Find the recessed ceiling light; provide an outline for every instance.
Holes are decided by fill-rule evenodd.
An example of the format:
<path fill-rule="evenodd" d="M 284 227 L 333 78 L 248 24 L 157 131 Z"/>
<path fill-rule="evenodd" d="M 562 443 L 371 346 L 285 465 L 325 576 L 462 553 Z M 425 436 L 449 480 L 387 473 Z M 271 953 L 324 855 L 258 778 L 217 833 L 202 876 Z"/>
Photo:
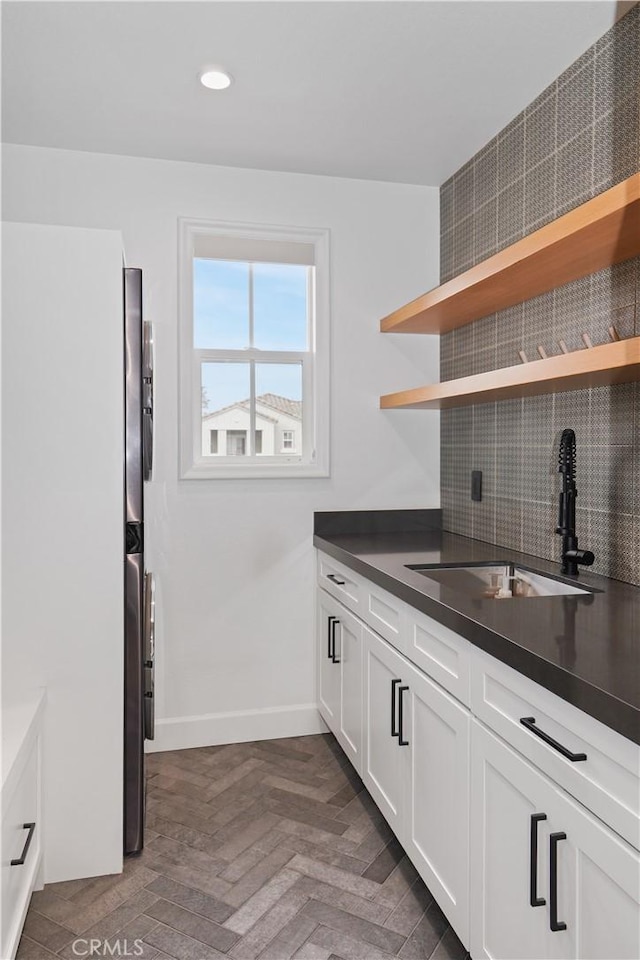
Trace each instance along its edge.
<path fill-rule="evenodd" d="M 228 88 L 232 82 L 232 78 L 230 74 L 220 67 L 207 67 L 200 73 L 199 78 L 203 86 L 213 90 L 223 90 Z"/>

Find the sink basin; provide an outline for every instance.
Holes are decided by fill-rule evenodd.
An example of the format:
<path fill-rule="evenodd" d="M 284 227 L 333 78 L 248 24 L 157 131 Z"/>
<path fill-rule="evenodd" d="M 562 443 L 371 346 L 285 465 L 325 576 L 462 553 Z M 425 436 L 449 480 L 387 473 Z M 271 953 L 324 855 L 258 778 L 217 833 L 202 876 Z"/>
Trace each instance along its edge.
<path fill-rule="evenodd" d="M 408 568 L 442 585 L 474 597 L 480 597 L 492 599 L 513 599 L 568 595 L 583 595 L 593 593 L 592 589 L 585 589 L 574 585 L 507 562 L 496 562 L 481 564 L 421 565 L 407 565 Z"/>

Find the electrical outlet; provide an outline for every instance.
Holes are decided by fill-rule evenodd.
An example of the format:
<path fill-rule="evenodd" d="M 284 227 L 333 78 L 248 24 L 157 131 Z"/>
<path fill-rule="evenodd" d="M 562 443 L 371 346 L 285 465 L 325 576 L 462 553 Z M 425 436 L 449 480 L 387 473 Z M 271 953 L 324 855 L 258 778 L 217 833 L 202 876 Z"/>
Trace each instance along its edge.
<path fill-rule="evenodd" d="M 478 470 L 471 470 L 471 501 L 482 501 L 482 471 Z"/>

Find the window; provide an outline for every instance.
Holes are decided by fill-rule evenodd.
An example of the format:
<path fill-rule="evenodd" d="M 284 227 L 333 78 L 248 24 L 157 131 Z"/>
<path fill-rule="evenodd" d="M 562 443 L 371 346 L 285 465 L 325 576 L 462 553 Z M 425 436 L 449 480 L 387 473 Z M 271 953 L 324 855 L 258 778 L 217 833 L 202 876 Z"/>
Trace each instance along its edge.
<path fill-rule="evenodd" d="M 290 430 L 284 430 L 282 436 L 282 449 L 285 451 L 289 451 L 294 449 L 294 432 Z"/>
<path fill-rule="evenodd" d="M 181 473 L 183 478 L 328 476 L 328 347 L 329 343 L 328 284 L 328 231 L 221 224 L 182 220 L 180 224 Z"/>

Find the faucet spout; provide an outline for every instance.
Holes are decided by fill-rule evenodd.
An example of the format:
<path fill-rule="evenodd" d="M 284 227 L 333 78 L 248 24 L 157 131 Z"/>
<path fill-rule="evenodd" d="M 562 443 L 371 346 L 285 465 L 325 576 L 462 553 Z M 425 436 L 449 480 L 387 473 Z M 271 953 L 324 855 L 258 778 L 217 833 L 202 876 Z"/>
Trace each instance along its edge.
<path fill-rule="evenodd" d="M 578 549 L 578 540 L 576 532 L 576 506 L 577 490 L 575 482 L 576 452 L 576 441 L 575 432 L 568 428 L 563 430 L 560 441 L 558 470 L 562 475 L 562 489 L 560 494 L 559 505 L 558 524 L 555 532 L 562 537 L 562 573 L 571 576 L 578 576 L 578 564 L 592 565 L 595 558 L 592 552 Z"/>

